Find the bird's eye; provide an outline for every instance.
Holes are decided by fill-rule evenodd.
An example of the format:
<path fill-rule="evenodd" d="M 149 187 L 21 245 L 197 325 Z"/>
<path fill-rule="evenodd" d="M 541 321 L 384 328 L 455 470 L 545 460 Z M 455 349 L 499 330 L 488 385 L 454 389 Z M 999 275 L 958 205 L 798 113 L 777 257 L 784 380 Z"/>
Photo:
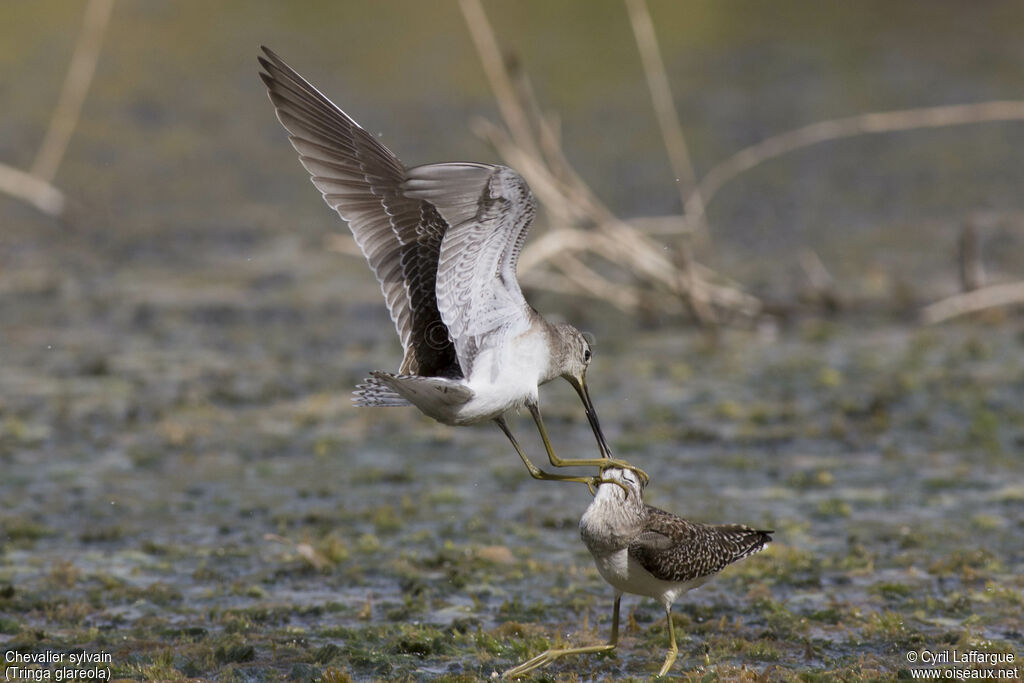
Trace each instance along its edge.
<path fill-rule="evenodd" d="M 585 361 L 589 363 L 592 357 L 592 353 L 590 349 L 588 348 L 584 350 L 584 352 L 583 356 Z"/>

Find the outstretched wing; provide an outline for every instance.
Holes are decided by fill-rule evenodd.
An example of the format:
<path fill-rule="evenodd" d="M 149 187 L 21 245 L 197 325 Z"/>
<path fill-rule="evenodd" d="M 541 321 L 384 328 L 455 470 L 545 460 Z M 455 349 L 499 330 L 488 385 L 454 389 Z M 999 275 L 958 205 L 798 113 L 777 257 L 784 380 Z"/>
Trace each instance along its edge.
<path fill-rule="evenodd" d="M 281 122 L 290 134 L 289 139 L 328 205 L 347 221 L 352 233 L 380 284 L 404 351 L 401 374 L 450 375 L 459 373 L 454 348 L 437 307 L 434 287 L 442 241 L 448 225 L 431 204 L 402 194 L 407 171 L 396 156 L 265 46 L 259 61 L 264 71 L 260 74 Z"/>
<path fill-rule="evenodd" d="M 644 530 L 629 546 L 628 553 L 656 578 L 668 581 L 691 581 L 710 576 L 720 571 L 726 566 L 762 549 L 771 539 L 771 531 L 758 530 L 742 525 L 706 525 L 684 519 L 647 505 L 647 519 Z"/>
<path fill-rule="evenodd" d="M 516 269 L 519 255 L 536 211 L 535 201 L 525 181 L 518 173 L 504 166 L 470 163 L 445 163 L 410 168 L 404 188 L 406 196 L 425 200 L 434 206 L 449 225 L 441 245 L 437 274 L 436 293 L 438 309 L 454 344 L 463 374 L 469 376 L 471 362 L 478 349 L 524 331 L 530 325 L 530 311 L 517 280 Z"/>

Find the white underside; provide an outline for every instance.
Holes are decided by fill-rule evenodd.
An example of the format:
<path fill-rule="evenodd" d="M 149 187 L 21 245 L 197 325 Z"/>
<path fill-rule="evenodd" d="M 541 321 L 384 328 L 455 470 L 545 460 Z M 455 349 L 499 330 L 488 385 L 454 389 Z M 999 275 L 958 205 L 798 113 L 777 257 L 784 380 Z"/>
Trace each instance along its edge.
<path fill-rule="evenodd" d="M 411 393 L 399 386 L 395 387 L 396 391 L 427 415 L 445 424 L 456 425 L 472 424 L 496 418 L 510 410 L 521 408 L 529 402 L 536 403 L 538 399 L 538 385 L 543 382 L 549 363 L 549 352 L 543 335 L 531 330 L 497 347 L 483 348 L 473 360 L 471 374 L 467 379 L 446 381 L 470 390 L 471 396 L 467 401 L 454 401 L 442 390 L 443 384 L 435 391 Z"/>
<path fill-rule="evenodd" d="M 626 548 L 605 554 L 594 554 L 596 567 L 603 578 L 619 591 L 632 594 L 654 598 L 668 610 L 679 595 L 706 582 L 710 576 L 691 581 L 679 582 L 665 581 L 657 578 L 641 566 L 639 562 L 629 556 Z"/>

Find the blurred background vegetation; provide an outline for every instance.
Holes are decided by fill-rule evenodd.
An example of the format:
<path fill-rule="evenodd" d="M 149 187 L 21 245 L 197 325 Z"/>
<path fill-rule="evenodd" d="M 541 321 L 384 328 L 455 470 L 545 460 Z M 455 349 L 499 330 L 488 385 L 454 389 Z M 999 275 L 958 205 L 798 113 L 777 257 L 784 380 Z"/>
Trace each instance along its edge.
<path fill-rule="evenodd" d="M 243 234 L 262 240 L 288 235 L 314 242 L 329 230 L 343 229 L 312 199 L 252 76 L 253 55 L 260 43 L 273 47 L 411 164 L 463 159 L 500 161 L 490 146 L 469 131 L 474 117 L 498 118 L 494 101 L 457 4 L 387 3 L 379 7 L 350 3 L 138 3 L 118 5 L 102 49 L 98 71 L 56 183 L 73 202 L 74 227 L 102 234 L 102 243 L 145 240 L 163 258 L 189 258 L 203 244 L 215 246 Z M 1024 128 L 1019 122 L 982 124 L 855 137 L 806 147 L 743 172 L 716 194 L 708 209 L 714 250 L 706 259 L 762 297 L 788 299 L 808 281 L 798 255 L 810 249 L 846 292 L 919 302 L 955 291 L 957 237 L 965 224 L 981 217 L 987 268 L 996 276 L 1019 272 L 1024 257 L 1019 200 L 1024 172 L 1018 153 Z M 1019 65 L 1024 52 L 1014 30 L 1022 10 L 1012 1 L 967 8 L 958 3 L 840 4 L 801 3 L 761 6 L 727 2 L 656 3 L 652 10 L 662 54 L 698 177 L 728 156 L 765 138 L 812 123 L 870 112 L 1019 98 Z M 563 150 L 580 175 L 615 213 L 628 218 L 680 214 L 679 196 L 655 120 L 628 18 L 620 2 L 573 4 L 497 3 L 487 9 L 501 44 L 531 79 L 540 105 L 560 117 Z M 80 5 L 46 1 L 6 6 L 3 60 L 6 101 L 0 161 L 27 167 L 46 130 L 81 22 Z M 10 233 L 21 225 L 30 238 L 47 232 L 46 220 L 5 201 Z"/>

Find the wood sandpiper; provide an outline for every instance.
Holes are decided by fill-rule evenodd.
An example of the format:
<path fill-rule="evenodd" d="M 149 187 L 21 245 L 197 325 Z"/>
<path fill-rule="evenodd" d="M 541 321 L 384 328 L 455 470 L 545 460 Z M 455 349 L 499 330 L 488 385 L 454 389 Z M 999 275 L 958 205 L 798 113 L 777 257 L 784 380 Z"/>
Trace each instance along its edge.
<path fill-rule="evenodd" d="M 665 607 L 670 643 L 669 651 L 658 675 L 664 676 L 675 661 L 678 651 L 671 613 L 672 604 L 679 595 L 703 584 L 728 565 L 762 549 L 771 539 L 773 531 L 756 529 L 742 525 L 707 525 L 687 520 L 644 503 L 642 497 L 644 481 L 627 470 L 612 468 L 602 474 L 610 482 L 599 485 L 595 497 L 581 518 L 580 530 L 583 541 L 593 557 L 599 573 L 615 590 L 611 637 L 607 644 L 565 649 L 551 649 L 506 672 L 505 677 L 519 676 L 566 655 L 611 652 L 617 645 L 621 595 L 627 593 L 654 598 Z M 618 481 L 622 486 L 611 485 Z"/>
<path fill-rule="evenodd" d="M 404 357 L 397 373 L 375 372 L 357 388 L 354 401 L 359 406 L 414 406 L 433 419 L 448 425 L 465 425 L 493 420 L 504 432 L 534 478 L 596 484 L 601 478 L 552 474 L 534 466 L 515 439 L 504 417 L 509 410 L 527 406 L 539 431 L 552 467 L 594 466 L 627 468 L 646 482 L 646 473 L 611 455 L 584 378 L 593 353 L 585 336 L 569 324 L 551 324 L 525 301 L 517 279 L 518 258 L 537 208 L 525 179 L 508 167 L 477 163 L 440 163 L 406 168 L 395 155 L 265 46 L 260 75 L 292 144 L 327 204 L 344 219 L 376 276 L 403 347 Z M 541 418 L 538 386 L 561 376 L 569 382 L 580 397 L 600 450 L 601 458 L 563 459 L 556 456 Z"/>

